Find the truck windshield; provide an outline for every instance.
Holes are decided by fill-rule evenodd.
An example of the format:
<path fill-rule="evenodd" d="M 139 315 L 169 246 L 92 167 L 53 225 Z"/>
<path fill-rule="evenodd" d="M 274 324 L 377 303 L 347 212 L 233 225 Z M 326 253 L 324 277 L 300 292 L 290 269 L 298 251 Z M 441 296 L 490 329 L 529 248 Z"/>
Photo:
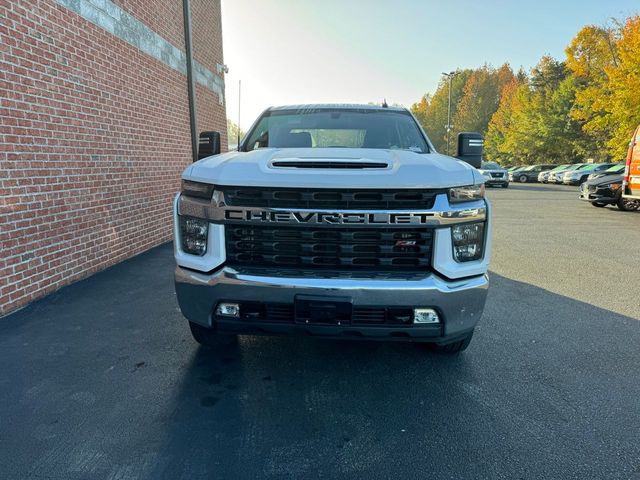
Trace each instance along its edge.
<path fill-rule="evenodd" d="M 259 148 L 363 148 L 405 150 L 427 154 L 429 146 L 412 116 L 400 111 L 361 110 L 347 109 L 316 109 L 318 110 L 299 111 L 287 110 L 266 112 L 249 133 L 243 149 L 249 151 Z"/>

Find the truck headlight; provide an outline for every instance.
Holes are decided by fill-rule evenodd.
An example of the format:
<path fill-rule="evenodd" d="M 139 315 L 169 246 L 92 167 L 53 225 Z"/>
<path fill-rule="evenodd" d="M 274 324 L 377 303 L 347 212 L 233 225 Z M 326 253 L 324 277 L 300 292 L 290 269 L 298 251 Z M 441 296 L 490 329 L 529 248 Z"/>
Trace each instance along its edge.
<path fill-rule="evenodd" d="M 191 217 L 181 216 L 179 220 L 180 221 L 181 245 L 183 251 L 190 254 L 202 256 L 206 253 L 208 234 L 208 221 Z"/>
<path fill-rule="evenodd" d="M 472 185 L 460 187 L 456 187 L 449 189 L 449 203 L 457 203 L 466 202 L 483 199 L 485 195 L 485 184 L 475 184 L 477 185 Z"/>
<path fill-rule="evenodd" d="M 480 259 L 483 255 L 484 237 L 484 223 L 474 223 L 470 224 L 457 225 L 452 227 L 452 235 L 453 253 L 454 259 L 458 262 L 466 262 Z"/>
<path fill-rule="evenodd" d="M 214 189 L 214 185 L 209 184 L 205 183 L 186 180 L 182 180 L 182 186 L 181 190 L 182 194 L 193 197 L 205 198 L 206 199 L 211 199 L 213 195 Z"/>

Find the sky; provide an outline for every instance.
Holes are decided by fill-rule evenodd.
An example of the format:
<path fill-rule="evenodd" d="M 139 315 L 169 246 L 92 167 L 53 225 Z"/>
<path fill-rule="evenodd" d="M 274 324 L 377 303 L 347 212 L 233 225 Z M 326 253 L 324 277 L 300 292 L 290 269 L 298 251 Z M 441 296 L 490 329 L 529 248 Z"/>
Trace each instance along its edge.
<path fill-rule="evenodd" d="M 443 73 L 460 68 L 476 68 L 486 63 L 497 66 L 507 62 L 516 70 L 522 66 L 528 70 L 545 54 L 564 59 L 564 49 L 582 26 L 589 24 L 605 25 L 612 17 L 621 18 L 640 12 L 639 0 L 532 0 L 525 2 L 513 0 L 442 0 L 222 0 L 222 15 L 224 60 L 230 71 L 225 77 L 227 117 L 238 123 L 238 84 L 241 79 L 241 127 L 246 130 L 263 110 L 269 106 L 308 103 L 362 103 L 387 101 L 408 107 L 419 100 L 423 94 L 435 91 Z"/>

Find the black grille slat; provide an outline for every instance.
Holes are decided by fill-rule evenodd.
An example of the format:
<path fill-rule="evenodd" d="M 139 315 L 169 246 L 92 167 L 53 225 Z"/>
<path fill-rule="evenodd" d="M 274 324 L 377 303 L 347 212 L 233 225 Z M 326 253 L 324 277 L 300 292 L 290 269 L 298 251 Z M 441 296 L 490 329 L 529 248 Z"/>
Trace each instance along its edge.
<path fill-rule="evenodd" d="M 373 268 L 381 269 L 414 268 L 422 270 L 429 267 L 432 247 L 432 232 L 427 229 L 386 228 L 364 229 L 352 229 L 337 227 L 333 229 L 321 228 L 305 228 L 274 226 L 242 226 L 226 225 L 226 239 L 227 261 L 230 265 L 304 267 L 328 267 L 352 269 Z"/>
<path fill-rule="evenodd" d="M 273 321 L 277 321 L 288 322 L 292 321 L 294 316 L 294 309 L 293 305 L 283 304 L 266 304 L 266 316 L 269 320 Z"/>
<path fill-rule="evenodd" d="M 368 324 L 377 324 L 384 323 L 386 319 L 386 309 L 381 307 L 382 308 L 368 308 L 355 308 L 352 313 L 352 323 L 357 324 L 357 323 Z"/>
<path fill-rule="evenodd" d="M 354 306 L 351 314 L 350 323 L 353 325 L 381 325 L 398 327 L 397 326 L 403 325 L 412 325 L 413 308 L 390 308 L 375 306 Z M 240 303 L 241 319 L 246 322 L 263 322 L 286 323 L 293 324 L 295 321 L 295 307 L 293 303 L 284 304 L 276 303 Z"/>
<path fill-rule="evenodd" d="M 301 208 L 357 210 L 362 209 L 377 209 L 381 210 L 390 209 L 400 210 L 407 209 L 428 209 L 432 207 L 435 200 L 435 196 L 444 191 L 429 189 L 394 190 L 382 189 L 363 189 L 355 190 L 323 189 L 279 188 L 245 187 L 216 187 L 224 193 L 225 203 L 230 206 L 256 207 L 267 208 Z"/>
<path fill-rule="evenodd" d="M 432 235 L 429 230 L 393 229 L 384 228 L 374 229 L 328 229 L 324 228 L 320 229 L 295 228 L 283 227 L 241 227 L 227 226 L 228 240 L 248 241 L 248 237 L 256 241 L 290 241 L 313 240 L 327 242 L 335 241 L 344 242 L 356 242 L 360 244 L 370 244 L 379 245 L 383 242 L 387 242 L 399 240 L 418 241 L 430 239 Z"/>
<path fill-rule="evenodd" d="M 284 168 L 320 169 L 371 169 L 388 168 L 389 164 L 387 163 L 371 162 L 349 162 L 341 161 L 343 162 L 331 161 L 318 161 L 307 160 L 303 161 L 276 161 L 271 164 L 275 167 Z"/>

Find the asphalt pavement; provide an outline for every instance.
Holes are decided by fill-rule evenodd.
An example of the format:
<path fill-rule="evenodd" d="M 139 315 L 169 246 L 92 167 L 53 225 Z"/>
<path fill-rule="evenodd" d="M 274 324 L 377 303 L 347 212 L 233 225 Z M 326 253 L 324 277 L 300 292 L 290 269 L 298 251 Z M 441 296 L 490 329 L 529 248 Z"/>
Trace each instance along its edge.
<path fill-rule="evenodd" d="M 486 479 L 640 479 L 640 213 L 624 213 L 612 208 L 598 209 L 577 200 L 576 188 L 538 185 L 513 185 L 508 189 L 491 190 L 495 227 L 490 291 L 485 313 L 469 350 L 456 357 L 440 356 L 413 344 L 336 341 L 286 337 L 242 337 L 238 345 L 214 352 L 195 345 L 177 306 L 171 278 L 174 266 L 171 245 L 162 246 L 62 290 L 0 321 L 0 479 L 242 479 L 247 478 Z"/>

